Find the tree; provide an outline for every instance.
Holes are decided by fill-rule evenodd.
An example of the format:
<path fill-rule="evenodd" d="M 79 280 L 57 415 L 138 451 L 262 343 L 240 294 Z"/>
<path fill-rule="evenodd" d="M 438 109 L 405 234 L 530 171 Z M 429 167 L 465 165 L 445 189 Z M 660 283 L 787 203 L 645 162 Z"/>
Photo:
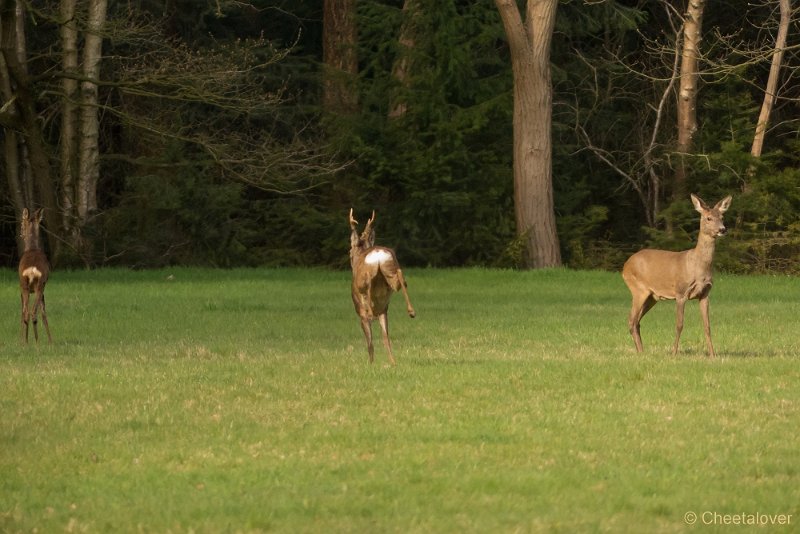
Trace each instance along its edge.
<path fill-rule="evenodd" d="M 357 93 L 353 83 L 358 73 L 356 8 L 356 0 L 324 0 L 323 27 L 323 59 L 324 67 L 323 96 L 322 100 L 324 109 L 329 112 L 346 114 L 354 112 L 357 106 Z"/>
<path fill-rule="evenodd" d="M 683 23 L 683 39 L 678 97 L 677 104 L 677 139 L 676 150 L 678 154 L 678 164 L 676 169 L 673 193 L 673 199 L 682 200 L 686 193 L 686 168 L 684 156 L 691 152 L 693 136 L 697 130 L 697 117 L 696 113 L 699 72 L 698 62 L 700 55 L 699 46 L 702 36 L 702 23 L 705 0 L 689 0 Z"/>
<path fill-rule="evenodd" d="M 561 265 L 561 258 L 555 220 L 552 178 L 552 91 L 550 67 L 550 49 L 558 0 L 527 0 L 524 21 L 515 0 L 495 0 L 507 35 L 514 77 L 514 195 L 517 232 L 525 241 L 524 263 L 527 268 L 541 268 Z"/>
<path fill-rule="evenodd" d="M 409 89 L 410 83 L 411 57 L 415 45 L 414 28 L 414 19 L 420 6 L 418 0 L 405 0 L 402 9 L 403 19 L 398 40 L 398 56 L 394 63 L 392 70 L 392 76 L 401 89 L 401 94 L 395 97 L 390 103 L 389 118 L 395 118 L 403 116 L 407 110 L 407 103 L 402 91 Z"/>
<path fill-rule="evenodd" d="M 788 31 L 791 20 L 791 9 L 790 0 L 779 0 L 780 12 L 780 20 L 768 79 L 761 109 L 756 126 L 753 142 L 751 148 L 751 155 L 757 158 L 761 156 L 769 118 L 777 97 L 777 86 L 787 40 Z"/>
<path fill-rule="evenodd" d="M 211 183 L 210 191 L 224 181 L 279 195 L 316 186 L 320 177 L 337 169 L 335 158 L 300 134 L 306 124 L 289 124 L 278 110 L 284 102 L 285 82 L 270 69 L 286 55 L 261 36 L 208 44 L 206 49 L 194 49 L 168 33 L 160 13 L 141 11 L 128 4 L 107 4 L 107 0 L 63 0 L 40 7 L 21 1 L 0 1 L 0 124 L 4 132 L 5 176 L 18 219 L 23 207 L 45 206 L 52 261 L 78 262 L 89 267 L 113 255 L 124 255 L 118 244 L 109 247 L 98 239 L 109 230 L 107 216 L 126 195 L 138 195 L 136 180 L 161 175 L 167 180 L 190 176 L 196 189 Z M 36 21 L 37 32 L 25 35 L 26 19 Z M 239 5 L 224 3 L 220 8 L 242 9 Z M 169 251 L 175 243 L 160 244 Z"/>
<path fill-rule="evenodd" d="M 107 0 L 90 0 L 86 5 L 86 27 L 83 33 L 83 51 L 82 64 L 78 73 L 76 41 L 79 33 L 75 24 L 76 8 L 75 0 L 61 0 L 61 10 L 65 23 L 62 29 L 62 63 L 66 74 L 63 79 L 62 112 L 65 119 L 62 129 L 65 139 L 61 152 L 62 214 L 64 233 L 85 266 L 91 266 L 91 243 L 86 240 L 85 229 L 98 210 L 97 188 L 100 177 L 99 114 L 98 95 L 104 31 L 107 11 Z M 80 76 L 80 84 L 76 87 L 76 80 L 71 76 Z M 75 103 L 77 96 L 77 111 Z"/>
<path fill-rule="evenodd" d="M 60 26 L 61 60 L 64 75 L 61 81 L 61 125 L 59 155 L 61 183 L 62 226 L 67 232 L 74 227 L 75 199 L 76 180 L 79 174 L 76 156 L 79 144 L 78 135 L 78 80 L 80 76 L 79 65 L 79 52 L 78 48 L 79 32 L 76 19 L 76 0 L 60 0 L 60 15 L 63 22 Z M 73 243 L 78 236 L 72 235 Z"/>
<path fill-rule="evenodd" d="M 25 207 L 44 206 L 49 219 L 56 218 L 58 213 L 54 184 L 52 180 L 48 153 L 36 104 L 37 95 L 34 78 L 29 74 L 27 66 L 28 54 L 25 26 L 26 4 L 21 0 L 6 0 L 0 2 L 0 79 L 4 100 L 0 117 L 4 121 L 2 125 L 7 134 L 4 148 L 6 152 L 6 172 L 18 222 Z M 51 224 L 48 228 L 56 237 L 50 244 L 53 256 L 57 257 L 60 244 L 58 225 Z"/>
<path fill-rule="evenodd" d="M 50 241 L 52 262 L 58 262 L 63 243 L 69 243 L 88 264 L 81 231 L 90 215 L 97 208 L 96 193 L 99 170 L 97 83 L 99 79 L 103 27 L 106 15 L 106 0 L 91 0 L 87 5 L 88 31 L 84 37 L 83 70 L 79 65 L 77 13 L 75 0 L 62 0 L 60 6 L 60 36 L 62 52 L 61 103 L 62 116 L 59 179 L 54 179 L 50 163 L 51 155 L 41 127 L 42 122 L 39 110 L 37 78 L 28 74 L 27 40 L 25 32 L 26 3 L 22 2 L 6 2 L 2 14 L 3 63 L 2 74 L 6 104 L 20 120 L 18 128 L 22 133 L 23 144 L 15 148 L 13 128 L 7 128 L 6 157 L 10 190 L 19 192 L 12 197 L 18 215 L 24 208 L 42 204 L 47 210 L 48 231 L 56 238 Z M 55 201 L 60 188 L 60 205 Z"/>

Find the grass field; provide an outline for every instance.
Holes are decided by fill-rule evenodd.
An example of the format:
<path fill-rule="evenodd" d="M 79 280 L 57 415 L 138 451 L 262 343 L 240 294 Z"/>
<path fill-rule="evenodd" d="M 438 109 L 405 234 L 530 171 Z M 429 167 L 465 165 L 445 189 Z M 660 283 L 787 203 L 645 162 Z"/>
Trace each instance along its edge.
<path fill-rule="evenodd" d="M 636 354 L 625 324 L 630 297 L 618 273 L 553 270 L 535 272 L 409 269 L 406 274 L 417 319 L 407 319 L 401 297 L 395 296 L 390 316 L 397 366 L 388 368 L 382 344 L 376 345 L 376 363 L 371 367 L 349 295 L 349 273 L 314 270 L 227 270 L 173 269 L 157 271 L 54 272 L 47 291 L 53 345 L 19 345 L 19 299 L 15 272 L 0 272 L 0 532 L 703 532 L 797 532 L 800 528 L 800 282 L 796 278 L 716 276 L 710 314 L 719 359 L 706 359 L 697 303 L 689 302 L 679 356 L 670 355 L 674 326 L 674 302 L 659 303 L 641 323 L 646 353 Z"/>

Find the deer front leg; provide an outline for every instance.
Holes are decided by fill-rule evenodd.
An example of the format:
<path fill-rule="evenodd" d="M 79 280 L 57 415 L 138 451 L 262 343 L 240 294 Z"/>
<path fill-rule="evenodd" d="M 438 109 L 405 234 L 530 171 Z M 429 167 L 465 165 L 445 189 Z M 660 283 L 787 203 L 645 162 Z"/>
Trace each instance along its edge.
<path fill-rule="evenodd" d="M 396 365 L 396 362 L 394 358 L 388 330 L 388 313 L 383 313 L 378 317 L 382 332 L 384 345 L 387 351 L 390 362 L 392 366 Z"/>
<path fill-rule="evenodd" d="M 709 299 L 707 295 L 700 299 L 699 303 L 706 341 L 708 353 L 708 356 L 712 358 L 716 357 L 716 353 L 712 343 L 711 334 L 709 312 Z"/>
<path fill-rule="evenodd" d="M 686 299 L 685 297 L 678 297 L 676 300 L 676 336 L 673 348 L 673 355 L 677 355 L 678 351 L 679 344 L 679 340 L 682 332 L 684 320 L 684 311 L 685 307 Z"/>
<path fill-rule="evenodd" d="M 374 358 L 374 349 L 372 337 L 371 325 L 371 321 L 367 318 L 366 319 L 362 314 L 361 319 L 361 327 L 364 333 L 366 339 L 369 358 L 369 362 L 373 364 Z"/>

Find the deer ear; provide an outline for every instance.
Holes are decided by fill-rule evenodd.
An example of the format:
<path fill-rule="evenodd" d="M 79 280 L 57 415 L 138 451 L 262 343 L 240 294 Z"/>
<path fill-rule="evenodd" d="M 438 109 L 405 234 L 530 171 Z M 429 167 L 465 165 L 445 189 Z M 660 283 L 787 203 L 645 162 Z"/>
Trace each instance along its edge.
<path fill-rule="evenodd" d="M 29 212 L 28 208 L 24 208 L 22 214 L 22 218 L 23 220 L 27 220 L 29 217 Z"/>
<path fill-rule="evenodd" d="M 704 210 L 708 210 L 708 206 L 704 203 L 704 201 L 697 196 L 693 194 L 691 194 L 691 199 L 694 206 L 697 211 L 702 213 Z"/>
<path fill-rule="evenodd" d="M 724 200 L 719 201 L 715 207 L 720 213 L 723 213 L 727 211 L 729 207 L 732 200 L 732 195 L 731 197 L 730 195 L 723 199 Z"/>
<path fill-rule="evenodd" d="M 34 217 L 37 221 L 37 223 L 41 223 L 43 219 L 44 212 L 44 208 L 40 208 L 34 213 Z"/>

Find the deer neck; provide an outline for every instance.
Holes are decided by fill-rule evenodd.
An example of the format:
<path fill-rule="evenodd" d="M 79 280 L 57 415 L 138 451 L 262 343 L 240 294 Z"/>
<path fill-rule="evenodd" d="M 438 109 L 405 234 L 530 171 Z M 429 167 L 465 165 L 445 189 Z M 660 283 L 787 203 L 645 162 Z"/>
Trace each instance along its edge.
<path fill-rule="evenodd" d="M 357 265 L 360 261 L 365 255 L 365 250 L 361 247 L 353 247 L 350 251 L 351 265 L 351 269 L 355 269 Z"/>
<path fill-rule="evenodd" d="M 37 250 L 41 249 L 38 235 L 32 235 L 24 238 L 24 250 L 25 252 Z"/>
<path fill-rule="evenodd" d="M 703 233 L 700 233 L 696 246 L 693 250 L 692 261 L 696 266 L 701 267 L 710 271 L 715 250 L 716 239 Z"/>

